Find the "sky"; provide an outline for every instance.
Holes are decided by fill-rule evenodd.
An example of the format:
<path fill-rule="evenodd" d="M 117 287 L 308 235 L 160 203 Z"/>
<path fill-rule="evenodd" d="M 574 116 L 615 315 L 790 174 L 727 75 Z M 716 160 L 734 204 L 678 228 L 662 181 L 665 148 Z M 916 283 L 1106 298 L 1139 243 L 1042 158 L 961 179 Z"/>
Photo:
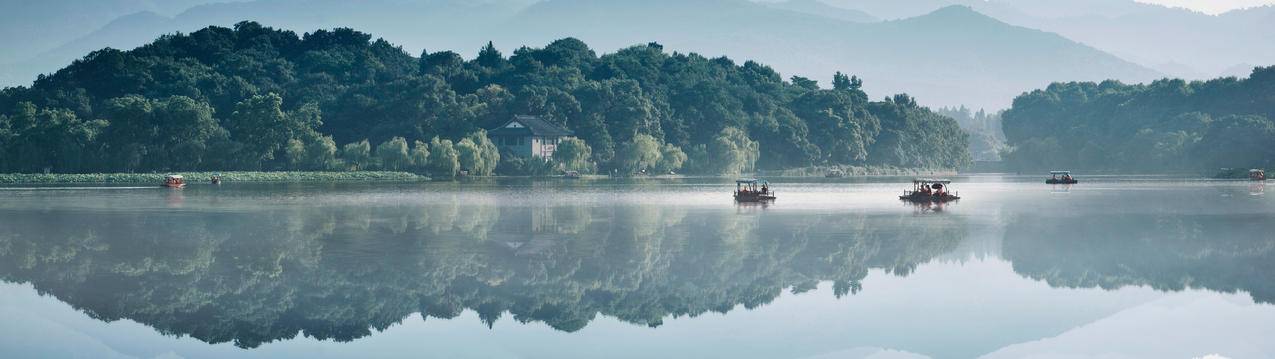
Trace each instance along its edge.
<path fill-rule="evenodd" d="M 1191 9 L 1211 14 L 1216 14 L 1236 9 L 1266 5 L 1275 5 L 1275 0 L 1135 0 L 1139 2 L 1158 4 L 1167 6 L 1182 7 Z"/>

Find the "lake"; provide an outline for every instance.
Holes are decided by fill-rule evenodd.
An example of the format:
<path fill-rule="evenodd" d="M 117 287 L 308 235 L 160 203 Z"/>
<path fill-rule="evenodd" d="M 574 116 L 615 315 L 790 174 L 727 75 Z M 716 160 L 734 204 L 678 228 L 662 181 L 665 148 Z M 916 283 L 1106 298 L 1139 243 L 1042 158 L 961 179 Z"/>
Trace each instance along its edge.
<path fill-rule="evenodd" d="M 1190 358 L 1214 354 L 1235 358 L 1275 357 L 1275 198 L 1262 183 L 1146 177 L 1081 177 L 1081 185 L 1050 186 L 1039 177 L 974 176 L 953 178 L 963 200 L 942 206 L 915 206 L 898 201 L 907 179 L 775 179 L 776 203 L 738 206 L 731 199 L 732 182 L 718 179 L 644 180 L 497 180 L 455 183 L 303 185 L 257 184 L 192 185 L 184 190 L 138 187 L 0 188 L 0 357 L 183 358 L 259 357 L 614 358 L 1015 358 L 1024 356 Z"/>

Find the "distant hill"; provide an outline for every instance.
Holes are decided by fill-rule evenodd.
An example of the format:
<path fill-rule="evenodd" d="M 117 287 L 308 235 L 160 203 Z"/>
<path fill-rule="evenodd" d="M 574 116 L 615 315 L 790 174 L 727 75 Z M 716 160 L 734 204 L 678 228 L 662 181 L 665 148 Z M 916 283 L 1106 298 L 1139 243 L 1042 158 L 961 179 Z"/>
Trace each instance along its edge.
<path fill-rule="evenodd" d="M 1136 2 L 1132 0 L 916 0 L 908 1 L 886 0 L 823 0 L 829 5 L 861 11 L 886 19 L 897 19 L 921 15 L 950 5 L 964 5 L 1010 24 L 1053 32 L 1129 60 L 1178 77 L 1201 79 L 1234 74 L 1233 68 L 1241 64 L 1275 64 L 1275 43 L 1270 36 L 1275 33 L 1275 5 L 1238 10 L 1218 15 L 1210 15 L 1189 10 Z M 1253 66 L 1244 66 L 1243 73 L 1249 72 Z"/>
<path fill-rule="evenodd" d="M 7 44 L 18 44 L 14 56 L 0 56 L 0 86 L 27 85 L 39 74 L 51 72 L 92 51 L 106 47 L 129 49 L 148 43 L 160 35 L 175 32 L 192 32 L 210 25 L 229 26 L 244 20 L 252 20 L 298 31 L 311 31 L 318 28 L 356 27 L 386 36 L 417 51 L 426 45 L 436 48 L 454 49 L 473 46 L 475 39 L 488 37 L 479 24 L 499 23 L 535 0 L 425 0 L 415 1 L 393 0 L 369 0 L 354 2 L 339 0 L 255 0 L 251 1 L 205 0 L 179 0 L 166 7 L 184 9 L 175 15 L 162 15 L 151 7 L 128 4 L 149 2 L 142 0 L 107 0 L 115 2 L 98 12 L 81 14 L 85 21 L 49 21 L 46 16 L 40 21 L 29 21 L 32 28 L 47 27 L 58 33 L 65 29 L 76 30 L 88 26 L 83 32 L 65 31 L 69 36 L 27 39 L 21 37 L 35 30 L 10 31 L 7 23 L 0 27 L 0 36 L 14 36 Z M 79 13 L 69 5 L 55 10 L 73 15 Z M 56 11 L 39 8 L 26 10 L 36 15 Z M 91 1 L 59 0 L 54 2 L 98 4 Z M 458 29 L 465 29 L 465 36 L 454 36 Z"/>
<path fill-rule="evenodd" d="M 821 16 L 846 21 L 863 23 L 880 21 L 880 19 L 872 15 L 862 11 L 840 7 L 832 6 L 820 0 L 788 0 L 788 1 L 769 3 L 767 5 L 774 8 L 796 12 Z"/>
<path fill-rule="evenodd" d="M 172 15 L 196 5 L 236 0 L 43 0 L 39 1 L 0 1 L 0 43 L 6 44 L 0 48 L 0 65 L 25 59 L 90 33 L 123 16 L 144 11 Z"/>
<path fill-rule="evenodd" d="M 601 51 L 613 51 L 636 43 L 659 42 L 671 50 L 754 59 L 771 64 L 779 71 L 818 79 L 826 86 L 835 70 L 857 75 L 865 80 L 865 89 L 875 98 L 906 91 L 925 104 L 950 106 L 965 105 L 988 108 L 1006 108 L 1013 96 L 1055 81 L 1119 79 L 1130 83 L 1160 78 L 1160 73 L 1051 33 L 1008 25 L 966 7 L 949 7 L 915 18 L 879 23 L 859 23 L 773 7 L 786 5 L 763 4 L 742 0 L 657 0 L 640 2 L 615 0 L 548 0 L 532 4 L 517 0 L 472 1 L 440 0 L 417 2 L 378 0 L 361 2 L 356 5 L 334 0 L 261 0 L 248 2 L 197 6 L 159 25 L 153 15 L 124 18 L 93 34 L 45 54 L 39 60 L 10 67 L 16 78 L 33 78 L 35 73 L 49 72 L 98 46 L 132 48 L 166 32 L 194 30 L 207 25 L 229 26 L 240 20 L 254 20 L 273 26 L 301 31 L 317 28 L 347 26 L 379 34 L 414 54 L 423 50 L 453 49 L 469 57 L 478 51 L 472 44 L 494 40 L 504 51 L 570 36 L 580 38 Z"/>

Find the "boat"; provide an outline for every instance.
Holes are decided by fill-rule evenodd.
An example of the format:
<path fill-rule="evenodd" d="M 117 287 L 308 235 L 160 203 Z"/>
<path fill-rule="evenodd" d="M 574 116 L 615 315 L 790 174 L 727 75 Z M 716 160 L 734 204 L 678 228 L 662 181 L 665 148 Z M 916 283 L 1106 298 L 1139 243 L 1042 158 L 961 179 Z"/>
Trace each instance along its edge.
<path fill-rule="evenodd" d="M 566 179 L 577 179 L 581 178 L 581 174 L 577 171 L 565 171 L 562 177 Z"/>
<path fill-rule="evenodd" d="M 951 181 L 946 179 L 917 178 L 913 180 L 913 190 L 904 190 L 903 195 L 899 196 L 900 200 L 923 203 L 932 203 L 936 202 L 940 203 L 960 200 L 959 193 L 949 191 Z"/>
<path fill-rule="evenodd" d="M 222 181 L 221 176 L 219 173 L 211 176 L 210 181 L 211 184 L 216 185 L 220 185 Z"/>
<path fill-rule="evenodd" d="M 770 190 L 768 182 L 764 180 L 752 179 L 740 179 L 736 181 L 737 188 L 734 193 L 734 197 L 737 202 L 765 202 L 772 201 L 776 199 L 774 192 Z"/>
<path fill-rule="evenodd" d="M 1266 181 L 1266 176 L 1264 170 L 1260 169 L 1251 169 L 1249 172 L 1249 176 L 1250 180 L 1257 181 Z"/>
<path fill-rule="evenodd" d="M 167 175 L 162 186 L 170 188 L 185 188 L 186 184 L 182 175 Z"/>
<path fill-rule="evenodd" d="M 827 178 L 842 178 L 846 176 L 845 172 L 842 170 L 838 168 L 834 168 L 829 171 L 825 176 Z"/>
<path fill-rule="evenodd" d="M 1048 184 L 1074 184 L 1078 183 L 1078 180 L 1074 179 L 1071 175 L 1070 171 L 1050 171 L 1051 178 L 1044 181 Z"/>

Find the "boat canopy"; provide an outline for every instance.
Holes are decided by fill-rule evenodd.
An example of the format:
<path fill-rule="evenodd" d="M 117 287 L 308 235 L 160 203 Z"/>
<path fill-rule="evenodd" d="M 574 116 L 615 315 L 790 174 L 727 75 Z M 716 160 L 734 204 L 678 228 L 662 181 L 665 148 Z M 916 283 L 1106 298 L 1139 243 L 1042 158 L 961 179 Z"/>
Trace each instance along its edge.
<path fill-rule="evenodd" d="M 1064 170 L 1059 170 L 1057 171 L 1050 171 L 1050 174 L 1053 175 L 1060 175 L 1069 174 L 1072 172 Z"/>
<path fill-rule="evenodd" d="M 752 179 L 739 179 L 735 182 L 738 184 L 763 184 L 768 183 L 766 180 Z"/>
<path fill-rule="evenodd" d="M 953 181 L 946 179 L 941 179 L 921 178 L 917 178 L 913 180 L 913 184 L 930 183 L 949 184 Z"/>
<path fill-rule="evenodd" d="M 1250 173 L 1263 173 L 1264 171 L 1265 170 L 1257 169 L 1252 169 L 1251 168 Z"/>
<path fill-rule="evenodd" d="M 166 179 L 183 179 L 183 176 L 179 175 L 168 175 L 167 174 Z"/>

